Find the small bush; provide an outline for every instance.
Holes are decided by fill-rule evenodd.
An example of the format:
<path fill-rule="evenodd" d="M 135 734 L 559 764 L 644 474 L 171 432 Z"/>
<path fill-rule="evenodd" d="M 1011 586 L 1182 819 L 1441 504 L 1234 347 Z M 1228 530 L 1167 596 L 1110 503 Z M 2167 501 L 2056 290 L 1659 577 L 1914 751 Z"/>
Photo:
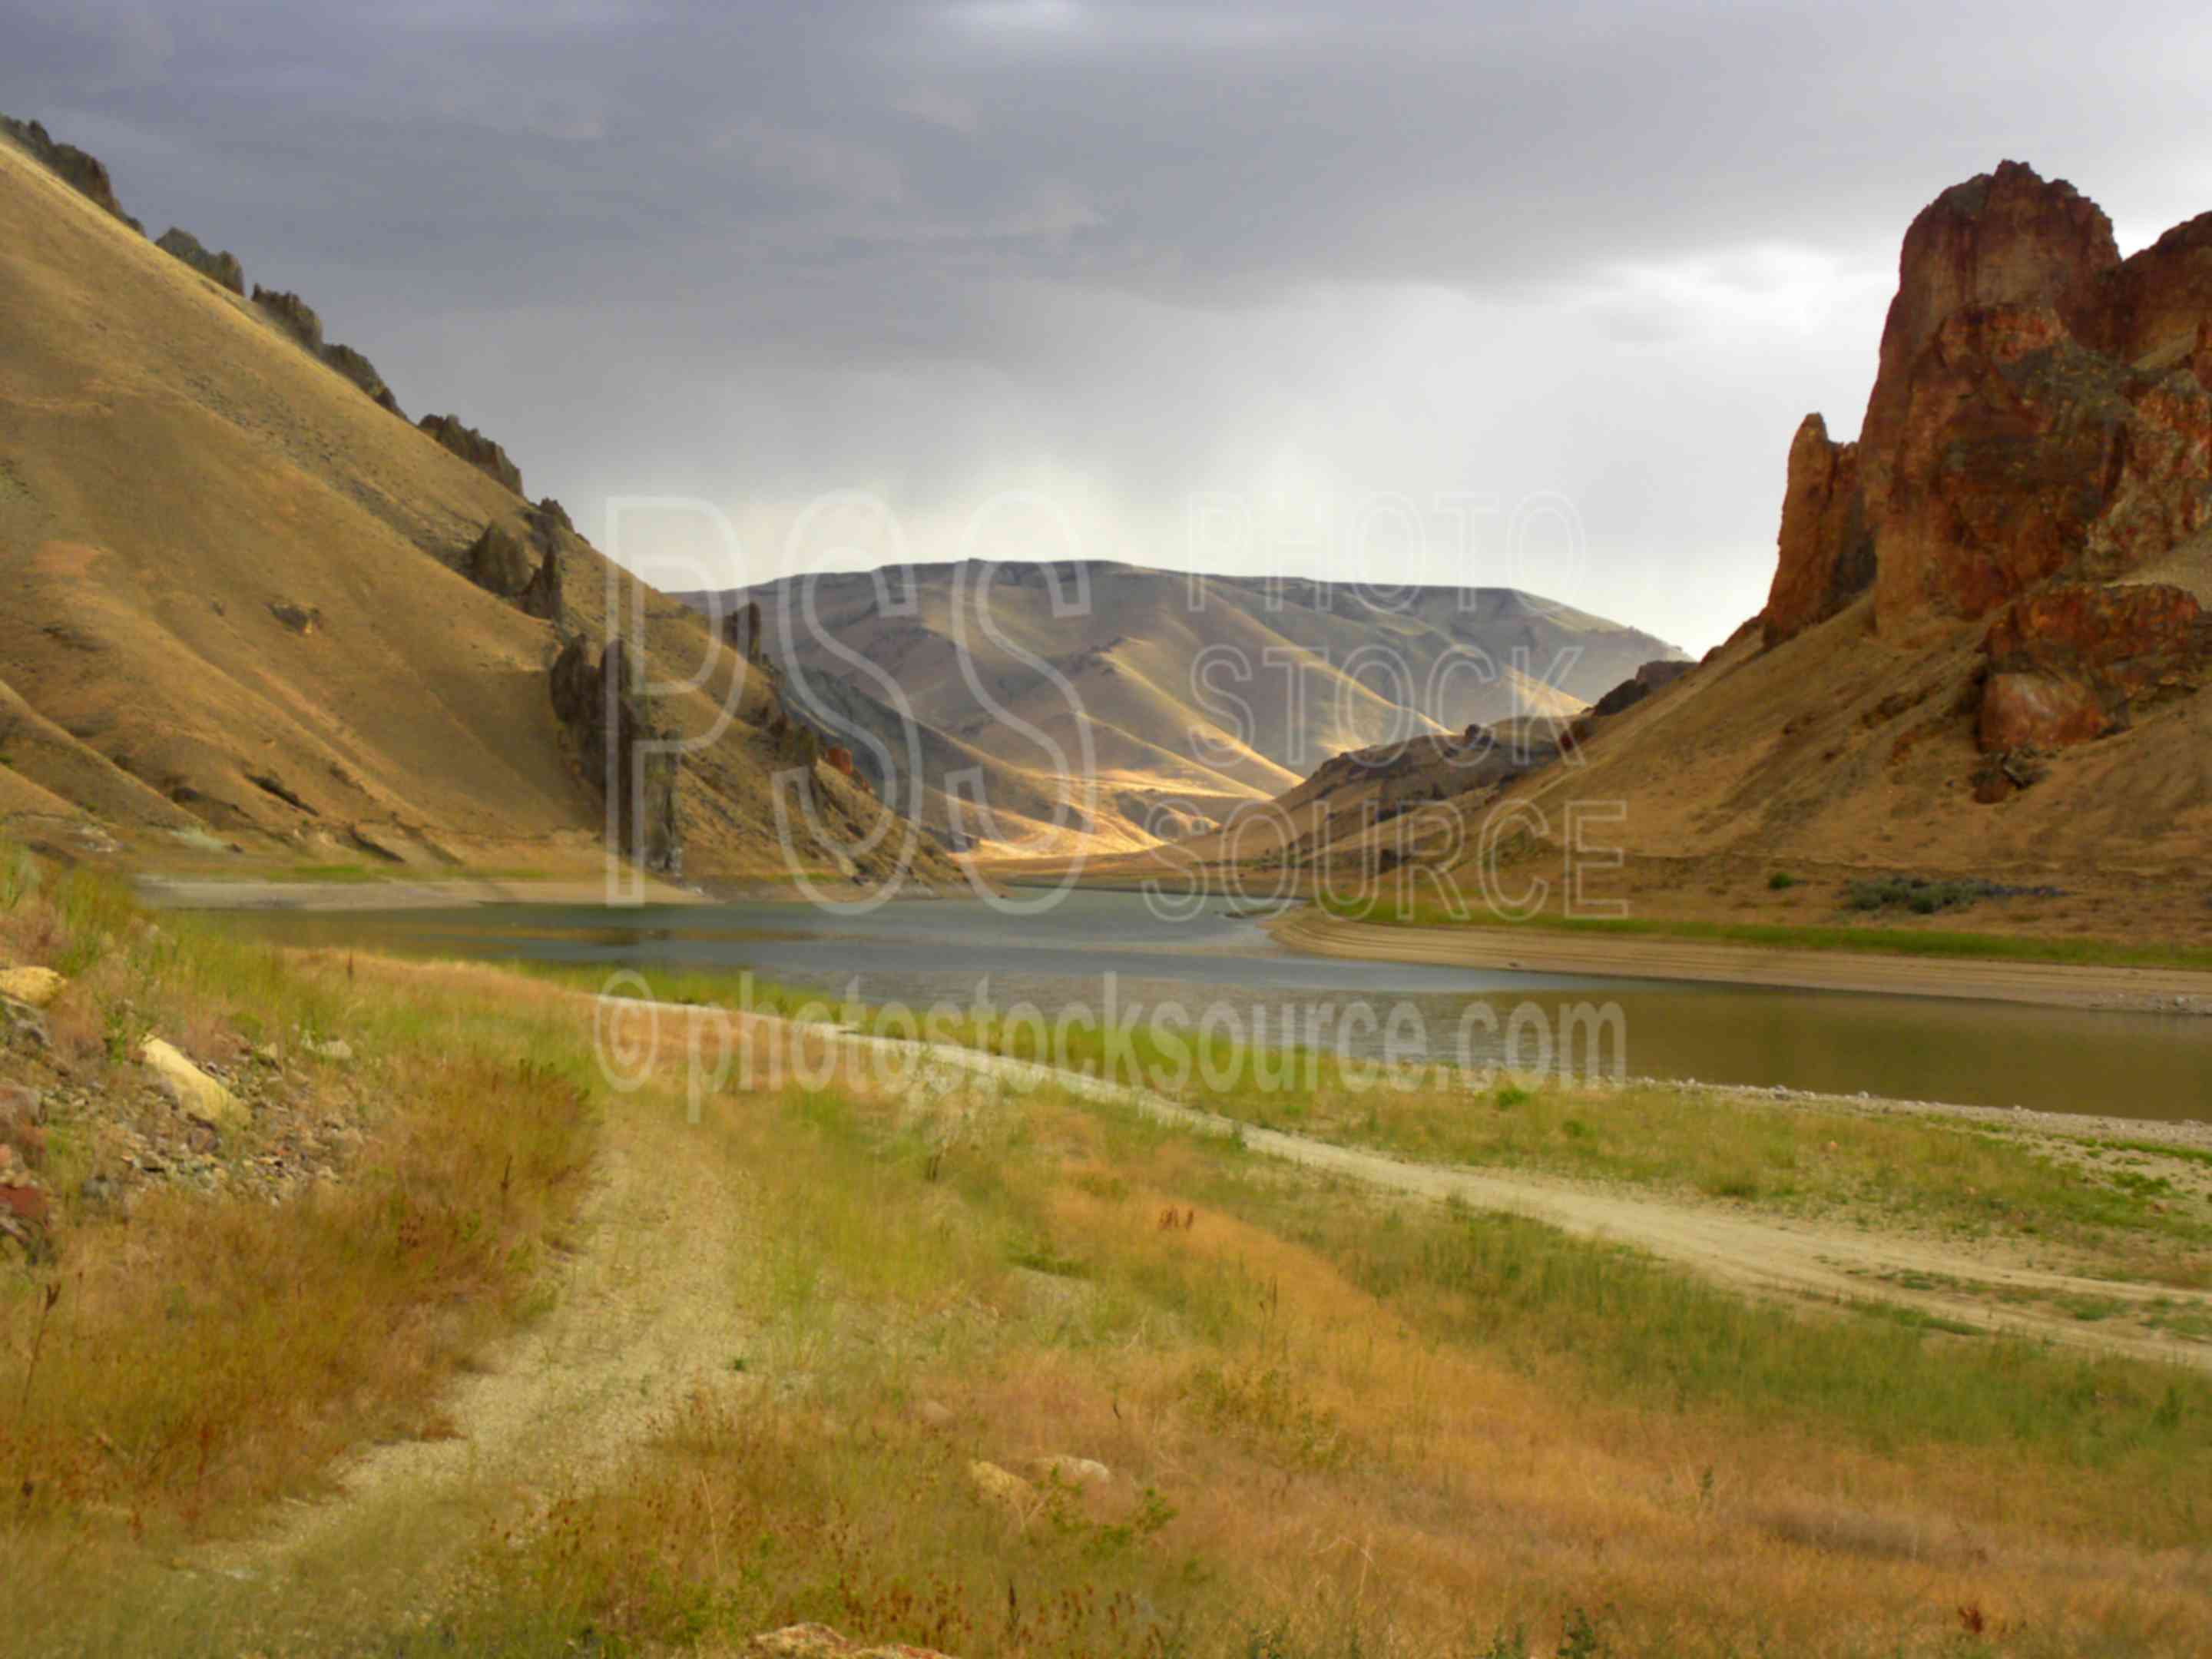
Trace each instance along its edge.
<path fill-rule="evenodd" d="M 1770 890 L 1780 891 L 1788 890 L 1800 884 L 1798 878 L 1786 871 L 1777 870 L 1771 873 L 1766 884 Z"/>

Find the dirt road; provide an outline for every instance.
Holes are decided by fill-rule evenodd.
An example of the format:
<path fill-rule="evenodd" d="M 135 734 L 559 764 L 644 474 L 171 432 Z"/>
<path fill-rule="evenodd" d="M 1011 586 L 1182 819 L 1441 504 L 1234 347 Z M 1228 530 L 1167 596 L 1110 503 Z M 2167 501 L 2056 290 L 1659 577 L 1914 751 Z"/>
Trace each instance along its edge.
<path fill-rule="evenodd" d="M 2212 1315 L 2212 1298 L 2171 1290 L 1995 1264 L 1964 1249 L 1833 1224 L 1761 1218 L 1721 1208 L 1640 1196 L 1540 1176 L 1407 1162 L 1382 1153 L 1237 1123 L 1145 1091 L 963 1048 L 936 1045 L 926 1050 L 931 1063 L 996 1077 L 1016 1088 L 1061 1086 L 1083 1097 L 1133 1108 L 1156 1120 L 1212 1136 L 1240 1135 L 1249 1149 L 1306 1168 L 1406 1195 L 1521 1214 L 1581 1237 L 1619 1243 L 1692 1268 L 1716 1282 L 1750 1292 L 1820 1301 L 1874 1301 L 1905 1305 L 1953 1322 L 2212 1369 L 2212 1346 L 2084 1322 L 2061 1306 L 2036 1304 L 2076 1297 L 2144 1306 L 2160 1301 Z M 912 1046 L 853 1033 L 847 1041 L 892 1054 Z M 1953 1281 L 1957 1288 L 1919 1288 L 1936 1281 Z M 2002 1292 L 2023 1300 L 1996 1302 Z"/>

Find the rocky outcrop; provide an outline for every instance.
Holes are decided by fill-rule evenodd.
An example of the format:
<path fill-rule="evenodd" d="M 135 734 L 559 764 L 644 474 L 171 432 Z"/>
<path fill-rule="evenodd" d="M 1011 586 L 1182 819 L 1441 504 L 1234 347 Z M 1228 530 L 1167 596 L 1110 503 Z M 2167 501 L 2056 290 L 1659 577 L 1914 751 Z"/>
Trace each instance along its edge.
<path fill-rule="evenodd" d="M 324 362 L 350 381 L 386 410 L 405 419 L 394 395 L 370 361 L 356 349 L 342 343 L 325 344 L 319 354 Z"/>
<path fill-rule="evenodd" d="M 323 325 L 318 314 L 297 294 L 266 289 L 256 283 L 252 292 L 252 301 L 270 323 L 310 353 L 320 356 L 324 343 Z"/>
<path fill-rule="evenodd" d="M 1835 614 L 1870 584 L 1873 575 L 1873 548 L 1858 490 L 1856 445 L 1832 442 L 1823 417 L 1816 412 L 1804 418 L 1791 447 L 1780 533 L 1778 568 L 1763 623 L 1770 645 Z"/>
<path fill-rule="evenodd" d="M 768 660 L 764 647 L 764 623 L 761 606 L 756 599 L 720 615 L 720 629 L 725 642 L 750 662 L 762 664 Z"/>
<path fill-rule="evenodd" d="M 124 210 L 115 195 L 107 169 L 97 158 L 75 146 L 54 141 L 39 121 L 18 121 L 0 114 L 0 131 L 70 185 L 119 220 L 143 234 L 143 227 Z"/>
<path fill-rule="evenodd" d="M 1776 574 L 1760 627 L 1770 648 L 1838 611 L 1870 588 L 1876 632 L 1902 646 L 2006 611 L 1991 635 L 1981 739 L 1991 749 L 2081 741 L 2122 723 L 2135 700 L 2193 677 L 2202 635 L 2172 605 L 2100 587 L 2160 560 L 2212 523 L 2212 215 L 2191 222 L 2123 264 L 2104 213 L 2071 186 L 2010 161 L 1937 198 L 1907 231 L 1872 395 L 1856 443 L 1836 445 L 1816 415 L 1801 426 L 1790 453 Z M 2142 645 L 2143 629 L 2163 629 L 2151 683 L 2114 669 Z M 2048 606 L 2027 602 L 2057 581 L 2072 585 Z M 2042 659 L 2066 638 L 2076 641 L 2063 667 Z"/>
<path fill-rule="evenodd" d="M 242 265 L 236 256 L 227 250 L 218 252 L 209 251 L 191 233 L 173 226 L 157 240 L 155 246 L 242 298 L 246 292 Z"/>
<path fill-rule="evenodd" d="M 419 428 L 451 452 L 493 478 L 519 495 L 524 494 L 521 474 L 500 445 L 451 415 L 426 416 L 418 423 Z"/>
<path fill-rule="evenodd" d="M 1990 674 L 1980 709 L 1978 735 L 1984 750 L 2002 752 L 2028 743 L 2054 748 L 2084 741 L 2126 726 L 2131 710 L 2168 693 L 2193 691 L 2212 677 L 2212 623 L 2192 593 L 2166 584 L 2100 585 L 2069 583 L 2054 586 L 2018 599 L 1996 618 L 1984 639 Z"/>
<path fill-rule="evenodd" d="M 620 640 L 610 642 L 593 664 L 588 643 L 581 636 L 570 640 L 551 667 L 550 689 L 555 713 L 568 732 L 588 785 L 606 802 L 609 836 L 615 849 L 650 872 L 679 873 L 682 866 L 682 845 L 677 811 L 678 757 L 659 745 L 667 736 L 653 722 L 632 658 Z"/>
<path fill-rule="evenodd" d="M 538 561 L 522 539 L 503 524 L 495 521 L 489 523 L 465 556 L 465 568 L 471 579 L 487 590 L 505 599 L 519 594 L 534 577 Z"/>
<path fill-rule="evenodd" d="M 1662 659 L 1644 664 L 1631 678 L 1613 688 L 1591 706 L 1590 716 L 1604 717 L 1626 711 L 1689 671 L 1694 665 L 1684 660 Z"/>
<path fill-rule="evenodd" d="M 2100 349 L 2134 362 L 2189 344 L 2212 314 L 2212 212 L 2179 225 L 2109 273 L 2105 281 L 2101 318 L 2087 338 Z"/>
<path fill-rule="evenodd" d="M 529 509 L 530 533 L 526 538 L 497 520 L 490 522 L 463 556 L 463 570 L 479 586 L 502 598 L 514 600 L 526 614 L 557 623 L 562 617 L 562 579 L 555 519 L 538 508 Z"/>

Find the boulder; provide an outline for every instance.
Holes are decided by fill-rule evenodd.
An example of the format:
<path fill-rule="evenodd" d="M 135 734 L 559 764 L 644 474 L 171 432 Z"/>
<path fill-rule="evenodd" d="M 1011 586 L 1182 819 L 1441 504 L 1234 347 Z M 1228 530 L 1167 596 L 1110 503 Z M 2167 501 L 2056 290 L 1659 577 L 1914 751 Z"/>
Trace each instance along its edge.
<path fill-rule="evenodd" d="M 162 1039 L 149 1036 L 143 1043 L 136 1058 L 155 1075 L 161 1087 L 186 1115 L 222 1130 L 240 1130 L 251 1123 L 249 1110 L 222 1084 L 199 1069 L 186 1055 Z"/>
<path fill-rule="evenodd" d="M 269 608 L 272 616 L 289 629 L 301 635 L 310 635 L 318 631 L 321 623 L 321 614 L 318 607 L 289 600 L 270 601 Z"/>
<path fill-rule="evenodd" d="M 1985 685 L 1978 719 L 1978 742 L 1984 752 L 2002 753 L 2026 744 L 2061 747 L 2092 740 L 2111 729 L 2112 723 L 2096 696 L 2079 684 L 2038 672 L 1992 673 Z"/>
<path fill-rule="evenodd" d="M 2166 692 L 2196 690 L 2212 677 L 2212 624 L 2192 592 L 2164 583 L 2097 584 L 2055 584 L 2015 599 L 1992 622 L 1983 640 L 1990 670 L 1981 705 L 1977 735 L 1984 751 L 2008 751 L 2027 742 L 2053 748 L 2085 742 L 2127 724 L 2131 711 Z"/>
<path fill-rule="evenodd" d="M 453 453 L 519 495 L 524 494 L 521 474 L 501 446 L 451 415 L 425 416 L 418 423 L 418 428 Z"/>
<path fill-rule="evenodd" d="M 265 289 L 257 283 L 252 291 L 252 301 L 271 324 L 281 330 L 311 354 L 320 356 L 324 346 L 323 325 L 318 314 L 296 294 Z"/>
<path fill-rule="evenodd" d="M 241 262 L 229 251 L 210 252 L 186 230 L 173 226 L 157 240 L 155 246 L 242 298 L 246 292 Z"/>
<path fill-rule="evenodd" d="M 339 343 L 325 345 L 319 354 L 325 362 L 357 386 L 369 398 L 389 412 L 404 417 L 393 393 L 368 359 L 355 349 Z"/>
<path fill-rule="evenodd" d="M 496 520 L 489 523 L 465 556 L 465 569 L 476 584 L 502 598 L 512 598 L 522 592 L 535 575 L 538 561 L 523 538 Z"/>
<path fill-rule="evenodd" d="M 0 131 L 64 181 L 119 220 L 143 233 L 143 226 L 124 210 L 115 195 L 107 169 L 98 159 L 75 146 L 56 142 L 39 121 L 21 122 L 0 114 Z"/>
<path fill-rule="evenodd" d="M 34 1009 L 47 1008 L 67 982 L 64 976 L 52 969 L 37 966 L 20 966 L 0 969 L 0 995 Z"/>
<path fill-rule="evenodd" d="M 1025 1522 L 1035 1515 L 1040 1506 L 1037 1492 L 1030 1481 L 994 1463 L 977 1459 L 968 1463 L 967 1474 L 975 1490 L 988 1503 L 1018 1522 Z"/>
<path fill-rule="evenodd" d="M 1111 1482 L 1111 1469 L 1096 1460 L 1065 1454 L 1057 1454 L 1037 1459 L 1034 1465 L 1041 1480 L 1055 1480 L 1065 1486 L 1079 1488 L 1090 1485 L 1101 1485 Z"/>

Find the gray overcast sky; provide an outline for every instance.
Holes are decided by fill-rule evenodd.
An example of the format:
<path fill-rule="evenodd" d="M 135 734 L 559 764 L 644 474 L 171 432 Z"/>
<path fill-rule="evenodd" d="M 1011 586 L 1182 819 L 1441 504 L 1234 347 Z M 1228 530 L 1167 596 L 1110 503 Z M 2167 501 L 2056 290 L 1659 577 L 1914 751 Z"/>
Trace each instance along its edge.
<path fill-rule="evenodd" d="M 534 493 L 556 494 L 605 547 L 611 496 L 698 497 L 725 513 L 736 535 L 730 582 L 898 550 L 867 514 L 800 518 L 822 491 L 864 490 L 888 505 L 912 557 L 1065 552 L 1176 565 L 1525 586 L 1704 649 L 1764 602 L 1790 434 L 1808 409 L 1856 428 L 1905 225 L 1941 189 L 2011 155 L 2073 180 L 2107 208 L 2128 252 L 2212 203 L 2202 80 L 2212 27 L 2202 6 L 1559 4 L 1116 4 L 1066 0 L 755 7 L 592 0 L 428 0 L 386 6 L 0 1 L 0 106 L 103 156 L 131 211 L 239 252 L 252 280 L 297 290 L 379 365 L 411 414 L 453 410 L 507 443 Z M 618 550 L 674 585 L 671 553 L 714 546 L 665 514 L 635 518 Z"/>

